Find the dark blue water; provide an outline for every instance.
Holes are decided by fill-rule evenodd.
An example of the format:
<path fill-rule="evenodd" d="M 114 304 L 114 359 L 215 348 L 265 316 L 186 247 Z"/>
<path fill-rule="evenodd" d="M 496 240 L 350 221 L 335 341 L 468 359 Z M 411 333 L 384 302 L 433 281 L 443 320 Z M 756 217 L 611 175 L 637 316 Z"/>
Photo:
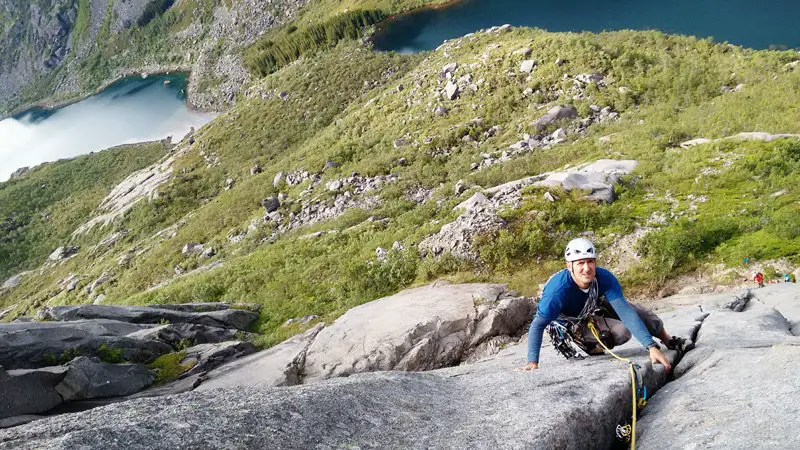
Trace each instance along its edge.
<path fill-rule="evenodd" d="M 385 25 L 374 38 L 375 49 L 383 51 L 415 52 L 437 48 L 444 40 L 455 38 L 480 29 L 507 23 L 517 26 L 537 27 L 551 31 L 598 31 L 629 29 L 641 30 L 656 29 L 668 33 L 691 35 L 758 49 L 775 48 L 800 48 L 800 0 L 667 0 L 661 1 L 635 0 L 465 0 L 443 9 L 425 9 L 399 17 Z"/>
<path fill-rule="evenodd" d="M 56 109 L 34 108 L 0 121 L 0 181 L 4 181 L 15 169 L 24 166 L 32 166 L 48 161 L 71 157 L 123 144 L 154 140 L 170 136 L 179 141 L 192 127 L 197 128 L 211 120 L 212 116 L 189 110 L 186 103 L 186 75 L 160 75 L 143 78 L 139 76 L 120 80 L 101 92 L 71 105 Z"/>

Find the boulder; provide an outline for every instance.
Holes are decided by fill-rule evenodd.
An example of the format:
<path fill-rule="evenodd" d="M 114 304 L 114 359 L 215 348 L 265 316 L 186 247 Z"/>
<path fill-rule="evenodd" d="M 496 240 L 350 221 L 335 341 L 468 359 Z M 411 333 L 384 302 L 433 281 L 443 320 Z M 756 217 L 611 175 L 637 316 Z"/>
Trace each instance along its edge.
<path fill-rule="evenodd" d="M 318 334 L 306 352 L 303 383 L 334 377 L 380 370 L 395 370 L 418 371 L 443 367 L 459 362 L 467 349 L 497 334 L 512 334 L 530 318 L 533 302 L 526 299 L 506 299 L 508 293 L 505 285 L 471 284 L 454 285 L 434 283 L 428 286 L 403 291 L 397 294 L 367 303 L 350 310 Z"/>
<path fill-rule="evenodd" d="M 453 81 L 448 81 L 447 85 L 445 87 L 445 95 L 447 99 L 452 100 L 456 99 L 457 98 L 459 93 L 459 89 L 457 84 L 452 82 Z"/>
<path fill-rule="evenodd" d="M 453 194 L 456 196 L 460 196 L 466 189 L 466 184 L 463 180 L 459 180 L 454 186 L 453 190 Z"/>
<path fill-rule="evenodd" d="M 91 294 L 96 288 L 105 283 L 109 281 L 111 277 L 108 272 L 104 271 L 98 278 L 89 285 L 86 289 L 87 294 Z"/>
<path fill-rule="evenodd" d="M 71 321 L 83 319 L 107 319 L 117 321 L 141 324 L 155 324 L 166 320 L 172 323 L 192 323 L 220 327 L 230 327 L 243 330 L 250 326 L 258 317 L 258 313 L 237 309 L 229 309 L 205 312 L 186 312 L 148 307 L 107 305 L 80 305 L 78 306 L 64 306 L 48 307 L 41 311 L 43 319 L 58 321 Z"/>
<path fill-rule="evenodd" d="M 558 105 L 548 110 L 546 114 L 532 123 L 530 124 L 540 130 L 544 128 L 548 125 L 559 120 L 577 118 L 577 109 L 571 105 Z"/>
<path fill-rule="evenodd" d="M 277 196 L 271 196 L 261 200 L 261 204 L 265 209 L 267 213 L 271 213 L 277 210 L 280 206 L 280 202 Z"/>
<path fill-rule="evenodd" d="M 72 246 L 63 246 L 56 249 L 49 255 L 48 259 L 51 261 L 59 261 L 67 258 L 77 253 L 78 251 L 78 247 Z"/>
<path fill-rule="evenodd" d="M 706 138 L 697 138 L 687 141 L 683 142 L 679 144 L 680 147 L 686 149 L 690 148 L 694 146 L 701 145 L 713 142 L 713 140 Z"/>
<path fill-rule="evenodd" d="M 340 167 L 340 163 L 330 160 L 326 160 L 326 162 L 322 170 L 324 173 L 328 170 L 333 169 Z"/>
<path fill-rule="evenodd" d="M 273 180 L 273 187 L 277 189 L 278 189 L 284 184 L 284 180 L 285 176 L 283 172 L 278 172 L 275 176 Z"/>
<path fill-rule="evenodd" d="M 200 391 L 221 388 L 256 387 L 265 387 L 286 386 L 299 384 L 306 351 L 308 347 L 324 325 L 319 323 L 316 326 L 273 347 L 237 360 L 214 369 L 206 375 L 206 380 L 196 389 Z"/>
<path fill-rule="evenodd" d="M 609 203 L 614 202 L 614 184 L 618 183 L 621 176 L 631 172 L 637 167 L 638 163 L 632 160 L 599 160 L 591 164 L 559 172 L 550 173 L 545 178 L 531 183 L 536 186 L 550 187 L 559 186 L 567 191 L 577 189 L 590 192 L 585 199 Z"/>
<path fill-rule="evenodd" d="M 443 66 L 439 74 L 440 79 L 441 78 L 446 78 L 454 73 L 458 67 L 458 63 L 457 62 L 453 62 L 447 64 Z"/>
<path fill-rule="evenodd" d="M 154 379 L 153 375 L 146 366 L 139 364 L 113 364 L 101 362 L 85 357 L 78 357 L 67 363 L 68 370 L 65 376 L 55 388 L 65 401 L 106 397 L 115 397 L 128 395 L 139 391 L 151 385 Z"/>
<path fill-rule="evenodd" d="M 479 209 L 488 208 L 493 208 L 494 206 L 488 198 L 482 193 L 479 192 L 474 194 L 468 199 L 454 207 L 454 210 L 462 209 L 466 211 L 471 211 Z"/>
<path fill-rule="evenodd" d="M 64 363 L 79 355 L 101 357 L 105 351 L 114 349 L 121 351 L 121 357 L 128 361 L 148 363 L 160 355 L 172 351 L 172 346 L 155 340 L 141 340 L 126 336 L 131 333 L 142 330 L 145 326 L 108 320 L 91 320 L 58 323 L 36 322 L 0 324 L 0 365 L 9 369 L 32 369 Z"/>
<path fill-rule="evenodd" d="M 536 60 L 525 60 L 520 63 L 519 71 L 525 73 L 531 73 L 536 64 Z"/>
<path fill-rule="evenodd" d="M 575 76 L 575 80 L 583 84 L 595 83 L 599 85 L 603 85 L 605 79 L 604 75 L 596 73 L 583 73 Z"/>
<path fill-rule="evenodd" d="M 5 371 L 0 365 L 0 419 L 29 414 L 35 414 L 45 412 L 60 404 L 63 400 L 55 388 L 67 371 L 66 367 L 50 367 L 32 370 L 15 370 Z"/>
<path fill-rule="evenodd" d="M 294 324 L 306 324 L 310 322 L 319 318 L 319 316 L 317 315 L 307 315 L 302 317 L 296 318 L 291 318 L 287 320 L 284 324 L 284 326 L 288 326 Z"/>

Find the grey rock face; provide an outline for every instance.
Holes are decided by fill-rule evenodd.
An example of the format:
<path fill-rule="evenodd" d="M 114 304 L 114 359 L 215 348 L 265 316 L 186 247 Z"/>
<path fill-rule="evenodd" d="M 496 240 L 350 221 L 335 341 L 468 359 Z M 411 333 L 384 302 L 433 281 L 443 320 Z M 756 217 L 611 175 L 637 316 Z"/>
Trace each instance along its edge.
<path fill-rule="evenodd" d="M 65 376 L 55 388 L 65 401 L 94 398 L 123 396 L 137 392 L 151 385 L 154 379 L 153 375 L 146 366 L 139 364 L 112 364 L 94 361 L 86 357 L 78 357 L 67 364 L 68 370 Z"/>
<path fill-rule="evenodd" d="M 61 367 L 51 367 L 34 370 L 12 370 L 7 372 L 0 366 L 0 419 L 27 414 L 34 414 L 44 412 L 60 404 L 63 400 L 54 388 L 64 376 L 68 369 Z"/>
<path fill-rule="evenodd" d="M 256 353 L 220 367 L 208 373 L 204 382 L 196 389 L 200 391 L 220 388 L 249 387 L 270 387 L 296 385 L 301 382 L 301 374 L 305 359 L 306 350 L 322 328 L 323 324 L 319 324 L 309 330 L 266 350 Z"/>
<path fill-rule="evenodd" d="M 505 300 L 506 286 L 485 284 L 433 285 L 407 290 L 395 295 L 370 302 L 350 310 L 318 334 L 306 353 L 303 382 L 378 370 L 404 370 L 408 371 L 429 370 L 459 362 L 467 349 L 492 336 L 500 334 L 511 334 L 529 318 L 533 302 L 523 299 Z"/>
<path fill-rule="evenodd" d="M 191 323 L 211 326 L 236 328 L 241 330 L 245 329 L 258 318 L 258 314 L 250 311 L 233 309 L 196 313 L 146 307 L 103 305 L 83 305 L 79 306 L 62 306 L 47 308 L 41 313 L 46 320 L 67 321 L 86 319 L 106 319 L 124 322 L 143 324 L 154 324 L 164 320 L 174 323 Z"/>
<path fill-rule="evenodd" d="M 79 422 L 63 415 L 0 432 L 0 446 L 12 442 L 25 448 L 46 448 L 102 447 L 111 441 L 130 449 L 151 447 L 154 441 L 169 448 L 223 447 L 232 443 L 241 448 L 338 448 L 352 446 L 363 448 L 584 448 L 606 448 L 611 444 L 614 428 L 629 404 L 628 374 L 624 367 L 609 357 L 597 357 L 583 363 L 565 361 L 548 348 L 544 348 L 550 369 L 535 373 L 512 370 L 524 362 L 524 346 L 516 346 L 480 363 L 423 373 L 386 372 L 355 375 L 308 385 L 270 389 L 240 388 L 192 392 L 164 399 L 140 399 L 107 406 L 83 413 Z M 644 350 L 630 348 L 626 354 L 642 365 L 648 387 L 653 389 L 666 378 L 660 366 L 650 366 Z"/>
<path fill-rule="evenodd" d="M 146 363 L 165 353 L 172 351 L 172 347 L 166 343 L 155 341 L 143 341 L 125 336 L 145 327 L 133 324 L 102 320 L 56 323 L 22 323 L 0 324 L 0 365 L 9 369 L 30 369 L 51 366 L 68 360 L 77 355 L 94 356 L 101 356 L 101 346 L 110 349 L 120 349 L 125 360 Z"/>
<path fill-rule="evenodd" d="M 193 368 L 181 375 L 180 378 L 188 377 L 197 374 L 201 374 L 209 371 L 229 361 L 254 353 L 256 349 L 251 343 L 238 341 L 230 341 L 218 343 L 207 343 L 196 345 L 186 349 L 186 356 L 181 362 L 181 364 L 193 364 Z"/>
<path fill-rule="evenodd" d="M 27 166 L 23 167 L 21 167 L 17 169 L 9 176 L 9 180 L 12 180 L 16 178 L 19 178 L 26 174 L 31 169 Z"/>
<path fill-rule="evenodd" d="M 187 148 L 182 149 L 149 167 L 133 173 L 115 187 L 104 199 L 98 209 L 103 212 L 80 226 L 73 234 L 88 233 L 95 225 L 106 225 L 129 210 L 137 203 L 145 199 L 151 199 L 157 196 L 157 187 L 169 180 L 172 170 L 172 164 Z"/>
<path fill-rule="evenodd" d="M 150 328 L 146 328 L 136 332 L 128 334 L 127 337 L 135 339 L 146 340 L 155 340 L 166 343 L 176 348 L 180 346 L 182 342 L 188 342 L 196 344 L 213 343 L 221 342 L 235 339 L 238 332 L 234 329 L 209 326 L 197 324 L 185 323 L 176 323 L 157 326 Z"/>
<path fill-rule="evenodd" d="M 382 372 L 355 375 L 298 386 L 276 388 L 208 389 L 165 398 L 144 398 L 105 406 L 80 414 L 51 417 L 0 432 L 0 448 L 106 448 L 109 442 L 130 449 L 151 448 L 154 442 L 169 448 L 241 447 L 246 448 L 471 448 L 608 448 L 612 445 L 615 425 L 630 412 L 630 381 L 627 366 L 608 356 L 590 357 L 583 361 L 565 360 L 548 345 L 542 348 L 541 370 L 521 373 L 513 369 L 526 363 L 524 340 L 478 362 L 421 373 Z M 667 375 L 661 365 L 650 363 L 646 351 L 635 341 L 616 348 L 615 352 L 638 363 L 651 399 L 639 418 L 637 431 L 639 448 L 693 448 L 701 442 L 705 448 L 794 448 L 798 447 L 796 393 L 800 391 L 796 369 L 800 339 L 791 332 L 800 319 L 800 292 L 794 284 L 769 286 L 754 292 L 755 298 L 740 312 L 720 309 L 732 296 L 696 299 L 702 304 L 661 315 L 669 332 L 686 337 L 696 336 L 698 347 L 676 364 L 676 380 L 665 385 Z M 364 320 L 381 318 L 365 307 L 363 321 L 352 320 L 349 333 L 325 333 L 353 352 L 386 362 L 392 343 L 373 348 L 374 332 Z M 452 301 L 451 307 L 469 309 L 483 322 L 506 301 L 512 307 L 510 297 L 491 302 L 496 285 L 483 285 L 487 290 L 472 296 L 470 307 Z M 452 321 L 452 313 L 441 310 L 443 300 L 434 295 L 428 308 L 423 297 L 405 303 L 413 315 L 424 309 L 444 324 Z M 285 363 L 272 369 L 292 367 L 309 342 L 299 339 L 278 358 Z M 242 380 L 258 373 L 262 361 L 239 374 Z M 501 315 L 530 318 L 532 310 L 513 310 Z M 239 382 L 233 377 L 220 387 L 235 387 Z M 666 350 L 667 357 L 674 362 L 677 352 Z M 413 342 L 421 333 L 404 334 Z M 406 324 L 424 323 L 410 316 Z M 319 341 L 323 333 L 305 337 Z M 343 360 L 352 367 L 355 357 Z M 384 303 L 385 313 L 394 310 Z M 310 357 L 313 343 L 305 353 Z M 388 302 L 389 297 L 372 303 Z"/>
<path fill-rule="evenodd" d="M 793 331 L 800 318 L 800 293 L 795 284 L 770 285 L 752 292 L 754 297 L 741 312 L 704 306 L 710 312 L 698 334 L 696 349 L 686 355 L 677 367 L 675 381 L 666 385 L 649 403 L 641 422 L 640 448 L 679 449 L 690 448 L 700 442 L 706 448 L 733 449 L 766 448 L 797 448 L 800 444 L 797 430 L 800 425 L 797 395 L 800 390 L 800 379 L 797 375 L 797 361 L 800 356 L 800 338 Z"/>

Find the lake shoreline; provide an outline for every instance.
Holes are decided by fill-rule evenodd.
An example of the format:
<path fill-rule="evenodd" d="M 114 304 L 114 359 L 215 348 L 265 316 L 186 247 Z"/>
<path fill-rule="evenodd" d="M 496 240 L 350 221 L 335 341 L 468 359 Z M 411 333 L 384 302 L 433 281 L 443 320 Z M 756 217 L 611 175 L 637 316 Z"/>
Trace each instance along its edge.
<path fill-rule="evenodd" d="M 0 116 L 0 121 L 8 119 L 26 111 L 36 108 L 51 110 L 60 109 L 79 102 L 98 94 L 111 87 L 116 83 L 129 78 L 147 76 L 158 76 L 180 74 L 186 75 L 186 103 L 187 107 L 190 111 L 203 112 L 215 112 L 204 110 L 195 106 L 191 98 L 191 94 L 189 88 L 191 78 L 193 74 L 191 67 L 183 65 L 163 67 L 157 67 L 153 70 L 135 69 L 125 70 L 115 77 L 105 82 L 100 86 L 92 91 L 87 93 L 78 94 L 74 97 L 62 100 L 54 101 L 45 99 L 23 105 L 15 108 L 6 114 Z"/>
<path fill-rule="evenodd" d="M 374 25 L 376 31 L 373 33 L 371 37 L 383 31 L 383 27 L 403 17 L 423 12 L 429 10 L 437 10 L 449 8 L 459 3 L 462 3 L 466 0 L 446 0 L 440 3 L 428 4 L 418 7 L 409 9 L 387 17 Z"/>
<path fill-rule="evenodd" d="M 444 41 L 465 35 L 476 30 L 504 24 L 541 29 L 552 32 L 583 32 L 600 33 L 604 31 L 635 30 L 657 30 L 668 35 L 692 36 L 698 39 L 710 39 L 716 43 L 728 43 L 749 49 L 787 51 L 800 49 L 800 32 L 793 25 L 791 15 L 781 11 L 775 4 L 770 7 L 748 4 L 738 9 L 723 8 L 726 0 L 709 0 L 708 4 L 687 16 L 686 12 L 695 4 L 687 0 L 656 4 L 643 8 L 627 8 L 622 5 L 611 3 L 598 4 L 589 0 L 575 0 L 574 5 L 555 2 L 534 7 L 526 0 L 452 0 L 408 10 L 387 18 L 376 25 L 376 31 L 369 36 L 375 50 L 381 52 L 406 52 L 417 53 L 433 50 Z M 761 17 L 763 25 L 756 28 L 750 27 L 752 21 L 746 19 L 751 16 Z"/>

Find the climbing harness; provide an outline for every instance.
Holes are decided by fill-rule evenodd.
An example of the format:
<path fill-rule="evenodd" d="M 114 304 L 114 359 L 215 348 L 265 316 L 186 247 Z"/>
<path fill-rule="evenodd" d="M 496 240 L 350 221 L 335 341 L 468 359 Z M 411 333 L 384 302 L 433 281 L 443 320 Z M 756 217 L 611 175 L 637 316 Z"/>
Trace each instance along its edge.
<path fill-rule="evenodd" d="M 594 279 L 589 289 L 588 296 L 583 308 L 577 317 L 570 317 L 563 314 L 559 315 L 558 319 L 551 322 L 548 326 L 547 331 L 554 349 L 567 359 L 584 359 L 583 355 L 580 354 L 576 346 L 585 351 L 584 346 L 579 342 L 575 342 L 583 334 L 579 332 L 581 328 L 581 323 L 591 315 L 597 308 L 599 303 L 598 288 L 598 281 Z"/>
<path fill-rule="evenodd" d="M 636 443 L 636 428 L 637 410 L 643 408 L 647 402 L 647 392 L 640 371 L 641 367 L 630 359 L 621 357 L 617 355 L 606 346 L 601 339 L 597 328 L 593 321 L 589 320 L 587 326 L 597 341 L 605 350 L 608 353 L 618 360 L 628 363 L 631 376 L 632 402 L 631 424 L 619 424 L 616 429 L 616 434 L 618 438 L 624 442 L 630 443 L 630 449 L 635 449 Z"/>

